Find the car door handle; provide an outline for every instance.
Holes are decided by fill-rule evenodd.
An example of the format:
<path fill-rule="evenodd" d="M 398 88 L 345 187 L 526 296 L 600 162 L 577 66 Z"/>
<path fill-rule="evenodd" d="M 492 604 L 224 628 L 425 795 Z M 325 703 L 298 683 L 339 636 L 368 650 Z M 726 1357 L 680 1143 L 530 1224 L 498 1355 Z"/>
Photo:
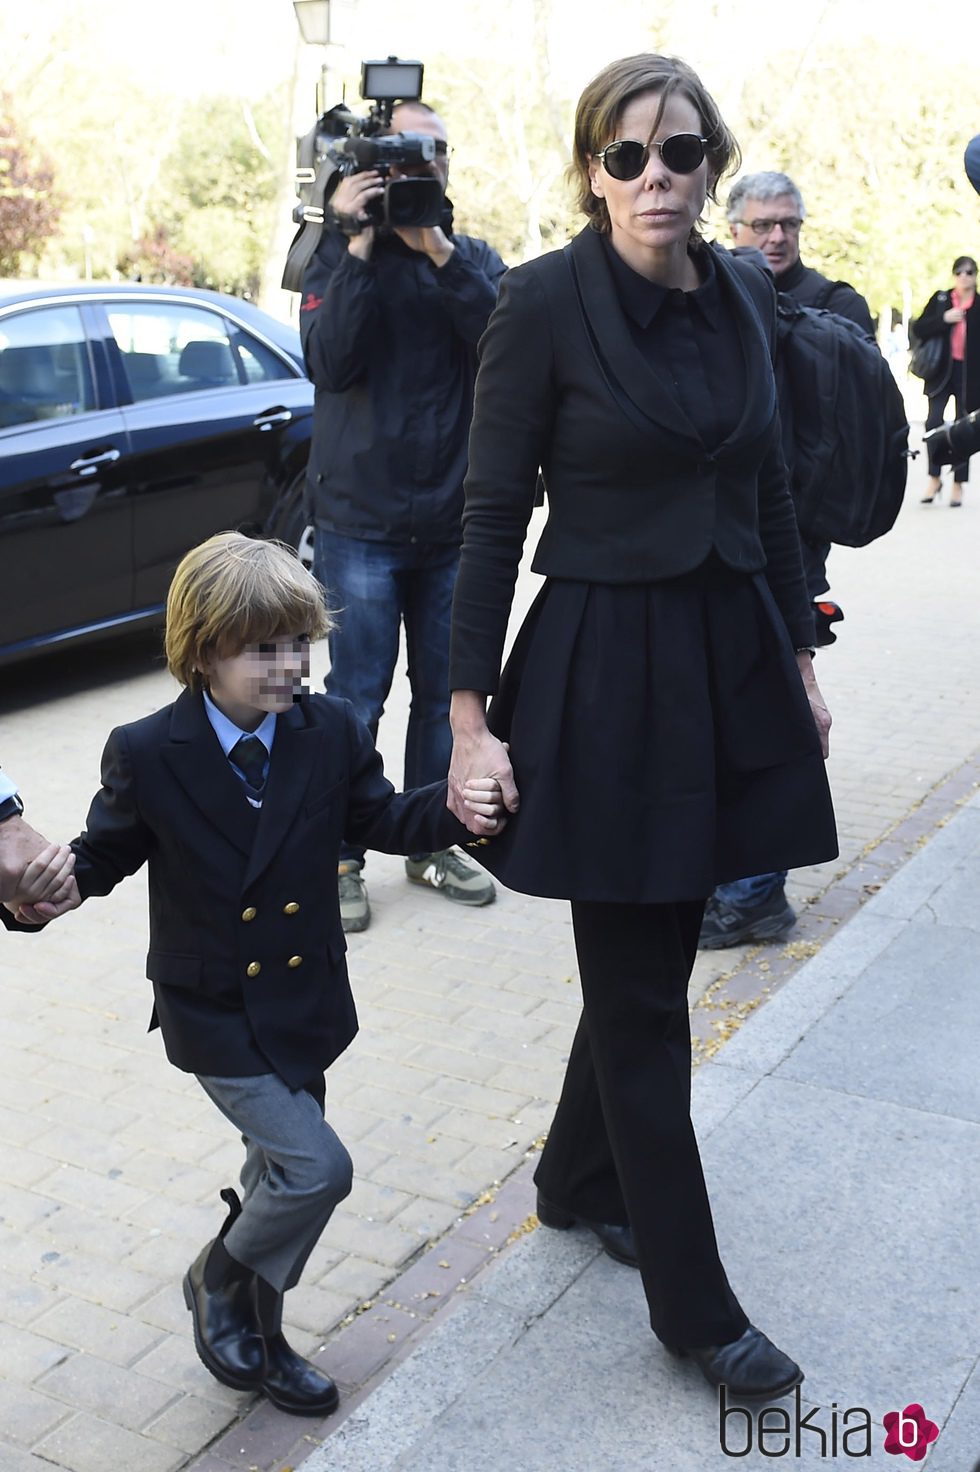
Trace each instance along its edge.
<path fill-rule="evenodd" d="M 117 449 L 111 448 L 105 451 L 95 455 L 80 458 L 72 462 L 69 468 L 81 477 L 87 477 L 96 474 L 99 466 L 115 462 L 120 458 L 121 452 Z"/>
<path fill-rule="evenodd" d="M 274 427 L 290 422 L 293 416 L 291 411 L 287 409 L 271 410 L 256 417 L 252 424 L 261 431 L 271 431 Z"/>

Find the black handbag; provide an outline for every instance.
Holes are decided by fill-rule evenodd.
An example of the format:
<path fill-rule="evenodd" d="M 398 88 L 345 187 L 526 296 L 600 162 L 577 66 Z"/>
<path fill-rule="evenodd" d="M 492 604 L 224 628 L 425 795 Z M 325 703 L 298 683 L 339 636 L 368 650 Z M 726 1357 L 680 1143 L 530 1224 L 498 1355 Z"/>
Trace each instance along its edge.
<path fill-rule="evenodd" d="M 942 365 L 946 343 L 944 334 L 921 340 L 914 340 L 910 356 L 909 371 L 912 375 L 925 381 L 929 381 L 937 376 Z"/>
<path fill-rule="evenodd" d="M 909 327 L 910 356 L 909 367 L 910 374 L 925 381 L 935 379 L 941 370 L 947 349 L 948 333 L 944 332 L 921 339 L 916 332 L 916 326 L 913 321 Z M 939 300 L 941 304 L 948 299 L 945 293 L 939 293 Z"/>

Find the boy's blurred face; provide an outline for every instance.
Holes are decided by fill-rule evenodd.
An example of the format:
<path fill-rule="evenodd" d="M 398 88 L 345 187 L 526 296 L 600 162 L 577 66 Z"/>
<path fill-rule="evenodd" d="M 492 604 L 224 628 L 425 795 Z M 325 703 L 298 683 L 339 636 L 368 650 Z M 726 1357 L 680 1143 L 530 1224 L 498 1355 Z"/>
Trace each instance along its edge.
<path fill-rule="evenodd" d="M 208 661 L 203 669 L 211 698 L 220 710 L 243 730 L 254 730 L 268 713 L 285 712 L 308 691 L 310 671 L 310 637 L 303 633 L 280 636 L 271 640 L 247 645 L 239 654 L 228 658 Z"/>

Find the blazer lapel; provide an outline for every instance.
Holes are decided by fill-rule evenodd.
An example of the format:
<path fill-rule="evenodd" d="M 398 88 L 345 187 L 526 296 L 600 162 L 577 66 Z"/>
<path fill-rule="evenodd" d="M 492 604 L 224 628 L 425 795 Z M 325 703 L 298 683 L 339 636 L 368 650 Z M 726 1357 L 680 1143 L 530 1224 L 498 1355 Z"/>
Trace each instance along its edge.
<path fill-rule="evenodd" d="M 185 690 L 175 703 L 170 724 L 170 742 L 162 748 L 162 756 L 179 783 L 209 821 L 234 845 L 246 855 L 251 853 L 255 837 L 255 819 L 246 799 L 241 781 L 232 770 L 207 716 L 201 694 Z"/>
<path fill-rule="evenodd" d="M 601 238 L 587 226 L 574 239 L 569 247 L 577 296 L 593 347 L 621 393 L 653 428 L 685 441 L 696 451 L 703 451 L 703 443 L 682 407 L 668 373 L 658 371 L 647 362 L 635 344 L 622 310 Z"/>
<path fill-rule="evenodd" d="M 243 884 L 243 890 L 253 883 L 270 863 L 295 821 L 307 788 L 323 754 L 324 730 L 308 722 L 303 701 L 278 717 L 265 792 Z"/>

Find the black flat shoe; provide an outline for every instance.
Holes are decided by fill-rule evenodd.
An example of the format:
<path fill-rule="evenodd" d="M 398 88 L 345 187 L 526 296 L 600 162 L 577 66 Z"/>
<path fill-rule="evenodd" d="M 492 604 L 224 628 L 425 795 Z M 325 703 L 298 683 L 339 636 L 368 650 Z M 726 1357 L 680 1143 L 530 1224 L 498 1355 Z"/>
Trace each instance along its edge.
<path fill-rule="evenodd" d="M 750 1325 L 739 1338 L 726 1345 L 689 1349 L 667 1346 L 672 1354 L 692 1359 L 699 1367 L 708 1383 L 715 1389 L 725 1384 L 729 1396 L 741 1399 L 777 1399 L 790 1393 L 803 1382 L 804 1376 L 799 1366 L 780 1350 L 756 1326 Z"/>
<path fill-rule="evenodd" d="M 339 1393 L 333 1381 L 292 1349 L 281 1333 L 266 1339 L 267 1370 L 260 1387 L 271 1402 L 280 1409 L 293 1414 L 326 1416 L 336 1410 L 339 1403 Z"/>
<path fill-rule="evenodd" d="M 223 1238 L 241 1210 L 237 1195 L 231 1189 L 220 1192 L 230 1212 L 216 1239 L 204 1247 L 185 1275 L 183 1282 L 184 1300 L 192 1315 L 195 1346 L 203 1364 L 217 1380 L 233 1389 L 247 1391 L 258 1389 L 266 1373 L 266 1351 L 256 1304 L 254 1275 L 233 1262 L 223 1248 Z M 208 1260 L 215 1249 L 224 1254 L 224 1260 L 231 1268 L 220 1285 L 210 1289 L 206 1285 L 206 1269 Z"/>
<path fill-rule="evenodd" d="M 577 1225 L 585 1227 L 597 1237 L 604 1249 L 614 1260 L 632 1267 L 638 1267 L 638 1260 L 631 1227 L 627 1225 L 594 1222 L 580 1217 L 550 1202 L 538 1192 L 536 1212 L 539 1222 L 547 1227 L 563 1231 Z"/>

